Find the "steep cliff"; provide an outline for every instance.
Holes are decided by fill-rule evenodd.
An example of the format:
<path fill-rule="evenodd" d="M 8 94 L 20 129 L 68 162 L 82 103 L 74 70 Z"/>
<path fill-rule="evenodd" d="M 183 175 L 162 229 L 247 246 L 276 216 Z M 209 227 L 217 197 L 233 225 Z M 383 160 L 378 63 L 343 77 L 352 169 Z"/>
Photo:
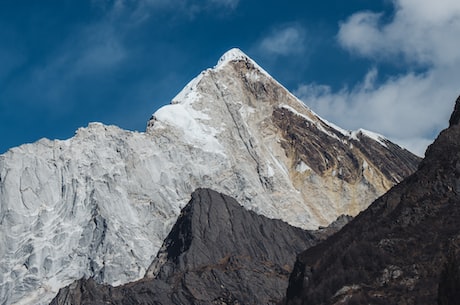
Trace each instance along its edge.
<path fill-rule="evenodd" d="M 359 215 L 339 232 L 324 242 L 299 254 L 287 292 L 287 304 L 436 304 L 441 273 L 449 257 L 458 257 L 460 250 L 460 236 L 459 232 L 460 214 L 460 149 L 459 98 L 456 103 L 455 110 L 451 117 L 449 128 L 441 132 L 437 139 L 427 150 L 426 156 L 416 172 L 373 203 L 368 209 Z M 460 272 L 457 266 L 448 272 L 456 274 Z M 458 278 L 454 285 L 460 285 Z"/>
<path fill-rule="evenodd" d="M 303 248 L 313 246 L 317 241 L 314 235 L 279 220 L 270 219 L 243 208 L 232 198 L 207 189 L 200 189 L 193 193 L 191 200 L 183 210 L 143 280 L 115 288 L 96 284 L 92 279 L 79 281 L 61 290 L 51 304 L 56 305 L 105 304 L 274 304 L 283 297 L 288 281 L 288 277 L 295 259 L 295 254 Z"/>

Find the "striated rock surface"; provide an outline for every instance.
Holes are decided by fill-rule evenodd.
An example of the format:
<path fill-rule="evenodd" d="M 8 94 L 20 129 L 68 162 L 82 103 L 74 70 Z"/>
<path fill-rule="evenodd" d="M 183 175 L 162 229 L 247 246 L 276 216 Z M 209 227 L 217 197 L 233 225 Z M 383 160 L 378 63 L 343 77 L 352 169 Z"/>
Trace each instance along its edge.
<path fill-rule="evenodd" d="M 117 287 L 96 284 L 92 279 L 78 281 L 67 287 L 61 289 L 51 305 L 108 304 L 274 304 L 282 298 L 287 287 L 289 274 L 297 252 L 316 243 L 316 238 L 306 231 L 293 227 L 282 221 L 270 219 L 243 208 L 232 198 L 208 189 L 200 189 L 193 193 L 191 200 L 183 210 L 149 269 L 144 279 L 137 282 Z"/>
<path fill-rule="evenodd" d="M 97 123 L 79 129 L 73 138 L 63 141 L 44 140 L 15 148 L 0 156 L 0 304 L 47 304 L 60 288 L 80 278 L 93 278 L 96 282 L 118 285 L 142 278 L 169 231 L 194 190 L 200 187 L 208 187 L 236 198 L 243 206 L 267 217 L 281 219 L 295 226 L 311 229 L 327 225 L 342 214 L 355 215 L 394 184 L 415 170 L 420 159 L 378 135 L 365 131 L 349 132 L 333 126 L 317 116 L 242 52 L 235 49 L 226 53 L 215 67 L 202 72 L 173 99 L 172 104 L 159 109 L 149 122 L 145 133 L 127 131 Z"/>
<path fill-rule="evenodd" d="M 460 272 L 458 264 L 452 264 L 452 257 L 460 257 L 460 149 L 459 98 L 456 103 L 455 110 L 451 117 L 449 128 L 441 132 L 435 142 L 427 149 L 426 156 L 416 172 L 373 203 L 368 209 L 360 214 L 340 231 L 322 243 L 307 250 L 298 256 L 287 292 L 287 304 L 436 304 L 440 279 L 444 279 L 450 286 L 442 288 L 451 296 L 458 295 L 459 277 Z M 455 266 L 445 272 L 455 275 L 450 278 L 445 279 L 447 273 L 441 274 L 442 270 L 450 266 Z"/>

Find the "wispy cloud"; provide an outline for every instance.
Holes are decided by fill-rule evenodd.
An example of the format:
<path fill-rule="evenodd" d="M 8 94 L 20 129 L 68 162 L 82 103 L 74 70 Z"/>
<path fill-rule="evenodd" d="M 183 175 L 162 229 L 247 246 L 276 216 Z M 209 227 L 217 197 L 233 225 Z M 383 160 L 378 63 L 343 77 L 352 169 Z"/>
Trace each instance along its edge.
<path fill-rule="evenodd" d="M 123 64 L 128 52 L 129 52 L 123 42 L 123 36 L 105 21 L 79 28 L 57 48 L 50 53 L 45 61 L 36 64 L 31 70 L 28 76 L 24 81 L 23 100 L 32 103 L 34 102 L 26 96 L 39 96 L 44 106 L 48 107 L 50 112 L 60 114 L 72 111 L 78 95 L 79 83 L 83 80 L 94 80 L 112 74 L 119 66 Z"/>
<path fill-rule="evenodd" d="M 274 29 L 266 36 L 262 38 L 258 46 L 259 51 L 265 54 L 274 55 L 280 55 L 285 56 L 294 54 L 298 54 L 302 53 L 305 49 L 306 34 L 304 28 L 297 24 L 292 25 L 285 25 L 278 27 Z"/>
<path fill-rule="evenodd" d="M 353 54 L 373 59 L 377 62 L 393 63 L 407 67 L 407 73 L 388 78 L 381 82 L 376 81 L 377 70 L 373 69 L 364 77 L 361 83 L 351 88 L 344 88 L 334 93 L 329 86 L 317 84 L 300 85 L 296 93 L 309 105 L 320 114 L 342 126 L 351 129 L 363 127 L 382 133 L 417 153 L 423 155 L 425 149 L 439 130 L 446 126 L 453 102 L 459 93 L 458 81 L 458 72 L 460 68 L 460 55 L 456 36 L 460 38 L 460 2 L 451 0 L 430 1 L 426 0 L 394 0 L 396 13 L 390 22 L 385 22 L 381 13 L 367 12 L 358 12 L 342 23 L 337 37 L 340 45 Z M 418 70 L 424 72 L 412 72 Z"/>
<path fill-rule="evenodd" d="M 238 5 L 239 4 L 239 0 L 208 0 L 215 5 L 221 6 L 224 7 L 231 9 L 235 9 Z"/>
<path fill-rule="evenodd" d="M 77 36 L 77 47 L 74 52 L 66 53 L 63 52 L 66 63 L 66 65 L 70 65 L 71 71 L 75 76 L 83 74 L 92 74 L 101 72 L 105 72 L 109 69 L 115 67 L 123 61 L 128 51 L 123 42 L 122 34 L 117 34 L 116 29 L 104 23 L 100 23 L 89 27 L 82 29 Z M 73 47 L 67 44 L 64 48 L 68 50 Z"/>
<path fill-rule="evenodd" d="M 7 77 L 11 73 L 25 61 L 25 57 L 20 50 L 16 49 L 12 49 L 7 46 L 0 46 L 0 81 Z"/>
<path fill-rule="evenodd" d="M 166 11 L 173 12 L 193 19 L 200 13 L 218 10 L 225 8 L 227 13 L 236 9 L 239 4 L 239 0 L 93 0 L 94 6 L 107 11 L 113 16 L 129 16 L 131 21 L 140 22 L 144 21 L 156 14 L 162 14 Z"/>
<path fill-rule="evenodd" d="M 104 96 L 104 91 L 115 90 L 119 88 L 109 88 L 110 79 L 115 77 L 123 78 L 119 73 L 125 69 L 137 69 L 139 64 L 138 58 L 155 60 L 155 56 L 159 56 L 167 43 L 160 41 L 155 46 L 155 50 L 142 49 L 153 46 L 151 42 L 140 45 L 132 44 L 132 36 L 145 32 L 152 27 L 148 22 L 152 17 L 160 16 L 166 20 L 171 19 L 171 23 L 179 21 L 186 23 L 198 14 L 211 13 L 212 10 L 220 10 L 231 11 L 237 8 L 239 0 L 208 0 L 204 1 L 186 0 L 91 0 L 93 16 L 98 16 L 89 22 L 71 27 L 57 44 L 47 51 L 46 57 L 41 58 L 39 62 L 34 62 L 15 84 L 11 85 L 3 95 L 15 96 L 16 100 L 29 107 L 34 107 L 40 99 L 40 107 L 47 110 L 47 114 L 58 116 L 71 113 L 84 103 L 89 104 L 96 109 L 96 103 L 106 103 L 97 98 L 97 94 Z M 6 53 L 7 49 L 0 47 L 0 79 L 9 73 L 18 64 L 24 59 L 14 56 L 15 52 Z M 93 92 L 82 92 L 81 88 L 93 88 Z M 78 99 L 82 97 L 86 98 L 84 102 Z"/>

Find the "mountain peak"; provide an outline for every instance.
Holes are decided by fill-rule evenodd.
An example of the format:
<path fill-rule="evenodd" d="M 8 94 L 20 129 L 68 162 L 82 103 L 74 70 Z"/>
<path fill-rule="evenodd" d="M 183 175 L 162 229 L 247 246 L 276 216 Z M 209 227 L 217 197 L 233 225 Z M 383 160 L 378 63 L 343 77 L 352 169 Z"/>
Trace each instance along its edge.
<path fill-rule="evenodd" d="M 449 121 L 449 125 L 452 126 L 458 124 L 460 120 L 460 96 L 459 96 L 456 101 L 453 113 L 452 114 Z"/>
<path fill-rule="evenodd" d="M 415 170 L 419 159 L 379 135 L 362 129 L 355 132 L 346 131 L 319 117 L 260 67 L 241 50 L 234 48 L 225 53 L 214 68 L 205 70 L 192 80 L 172 101 L 172 105 L 165 106 L 155 112 L 147 126 L 147 133 L 155 137 L 164 137 L 166 131 L 179 142 L 224 159 L 222 164 L 234 158 L 248 161 L 247 165 L 239 170 L 237 178 L 243 176 L 242 171 L 253 181 L 251 188 L 255 190 L 251 195 L 238 197 L 244 205 L 255 207 L 253 203 L 268 194 L 276 194 L 274 202 L 269 198 L 260 199 L 265 205 L 262 214 L 269 217 L 289 220 L 291 224 L 309 229 L 328 224 L 342 214 L 355 215 L 394 184 Z M 343 201 L 330 200 L 334 195 L 320 191 L 313 201 L 307 194 L 311 193 L 310 187 L 303 182 L 313 176 L 325 182 L 331 178 L 348 182 L 345 188 L 340 187 L 341 192 L 360 195 L 343 195 Z M 283 194 L 284 187 L 294 187 L 298 193 Z M 354 192 L 362 187 L 367 191 Z M 237 181 L 236 186 L 247 184 Z M 383 169 L 383 164 L 389 164 L 388 168 Z M 375 185 L 372 189 L 366 185 Z"/>
<path fill-rule="evenodd" d="M 264 74 L 271 79 L 274 80 L 274 78 L 250 57 L 241 50 L 238 48 L 232 48 L 223 54 L 218 61 L 216 66 L 214 66 L 214 69 L 219 69 L 227 65 L 228 63 L 240 61 L 244 61 L 249 63 L 257 70 L 258 70 Z"/>
<path fill-rule="evenodd" d="M 242 60 L 251 60 L 245 53 L 238 48 L 232 48 L 223 54 L 218 61 L 216 68 L 227 63 L 231 61 Z"/>

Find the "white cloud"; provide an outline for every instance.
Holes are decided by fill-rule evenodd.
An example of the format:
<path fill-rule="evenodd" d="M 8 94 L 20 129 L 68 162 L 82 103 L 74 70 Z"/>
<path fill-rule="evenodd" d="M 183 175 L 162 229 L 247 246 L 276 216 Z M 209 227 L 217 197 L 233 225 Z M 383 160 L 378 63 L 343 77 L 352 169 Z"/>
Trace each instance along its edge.
<path fill-rule="evenodd" d="M 279 55 L 284 55 L 299 54 L 305 50 L 305 30 L 301 26 L 297 25 L 290 25 L 277 28 L 271 31 L 267 36 L 263 38 L 259 44 L 258 49 L 262 52 L 266 54 Z"/>
<path fill-rule="evenodd" d="M 425 74 L 409 74 L 391 79 L 380 85 L 376 84 L 375 79 L 377 71 L 372 68 L 361 83 L 352 88 L 344 88 L 337 92 L 333 92 L 329 86 L 312 84 L 306 85 L 301 85 L 294 93 L 320 115 L 344 128 L 351 129 L 366 128 L 380 133 L 418 154 L 423 155 L 425 147 L 433 141 L 433 130 L 439 131 L 447 125 L 448 116 L 452 110 L 452 105 L 455 94 L 455 76 L 448 82 L 443 71 L 431 71 Z M 452 71 L 452 76 L 456 71 Z"/>
<path fill-rule="evenodd" d="M 402 56 L 407 62 L 428 65 L 449 64 L 455 61 L 460 61 L 460 52 L 458 52 L 458 43 L 456 38 L 460 32 L 460 1 L 454 0 L 440 0 L 436 1 L 424 0 L 395 0 L 396 12 L 390 23 L 384 23 L 382 14 L 369 12 L 360 12 L 353 15 L 345 22 L 341 24 L 338 36 L 340 44 L 349 50 L 370 57 L 384 57 L 390 60 L 396 56 Z"/>
<path fill-rule="evenodd" d="M 388 78 L 381 83 L 376 82 L 377 70 L 371 69 L 360 84 L 334 92 L 328 86 L 315 84 L 301 85 L 296 92 L 311 108 L 329 120 L 350 129 L 362 127 L 381 133 L 422 156 L 425 149 L 441 129 L 445 127 L 456 97 L 459 93 L 458 76 L 460 69 L 460 56 L 457 39 L 460 35 L 460 1 L 448 0 L 431 1 L 427 0 L 394 0 L 395 14 L 389 22 L 385 22 L 381 13 L 365 12 L 358 12 L 342 23 L 337 37 L 340 44 L 351 53 L 381 61 L 406 65 L 408 71 L 421 70 L 425 72 L 410 72 Z"/>

